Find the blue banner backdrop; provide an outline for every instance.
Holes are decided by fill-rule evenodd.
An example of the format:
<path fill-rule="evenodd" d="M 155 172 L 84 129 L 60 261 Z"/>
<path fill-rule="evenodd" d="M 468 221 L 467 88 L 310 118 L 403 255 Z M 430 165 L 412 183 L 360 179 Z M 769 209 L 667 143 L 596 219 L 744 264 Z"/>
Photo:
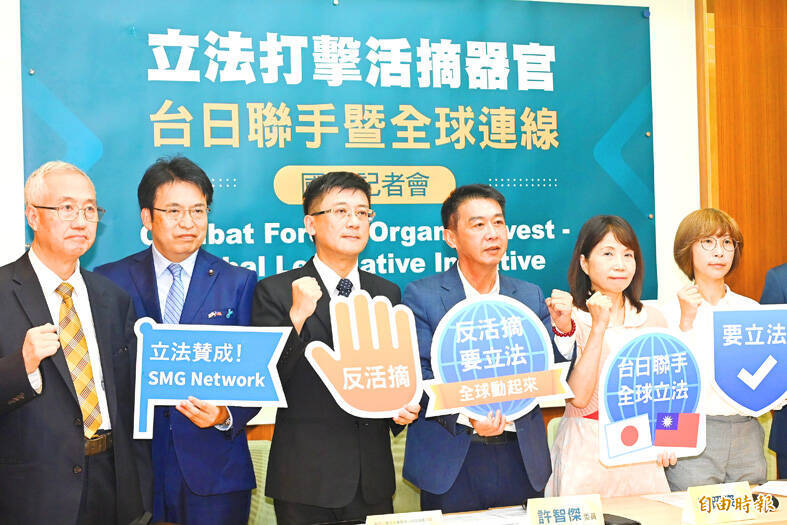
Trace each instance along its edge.
<path fill-rule="evenodd" d="M 656 297 L 656 273 L 648 11 L 642 8 L 496 0 L 482 1 L 360 0 L 284 2 L 202 1 L 141 2 L 121 6 L 92 0 L 77 3 L 38 0 L 21 3 L 25 169 L 28 174 L 46 160 L 61 159 L 77 164 L 95 180 L 100 204 L 108 209 L 95 246 L 82 261 L 88 268 L 142 249 L 149 240 L 140 222 L 135 190 L 144 171 L 157 157 L 182 154 L 198 162 L 213 180 L 216 191 L 206 248 L 216 254 L 270 276 L 308 258 L 314 249 L 303 231 L 299 195 L 314 174 L 348 165 L 372 182 L 376 215 L 361 266 L 402 284 L 448 267 L 453 252 L 441 240 L 439 205 L 453 186 L 477 182 L 493 184 L 507 197 L 510 243 L 502 269 L 551 289 L 566 287 L 566 268 L 580 225 L 592 215 L 606 212 L 626 217 L 638 233 L 647 268 L 644 297 Z"/>

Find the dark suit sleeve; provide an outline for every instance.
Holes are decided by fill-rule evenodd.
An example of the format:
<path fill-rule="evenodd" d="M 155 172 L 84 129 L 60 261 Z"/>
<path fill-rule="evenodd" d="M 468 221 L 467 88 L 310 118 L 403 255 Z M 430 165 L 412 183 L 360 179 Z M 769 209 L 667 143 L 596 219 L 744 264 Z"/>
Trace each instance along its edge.
<path fill-rule="evenodd" d="M 787 297 L 784 296 L 787 294 L 787 282 L 784 282 L 784 279 L 780 279 L 780 273 L 772 269 L 767 272 L 764 286 L 760 301 L 761 304 L 783 304 L 787 303 Z M 786 274 L 787 272 L 782 272 Z"/>
<path fill-rule="evenodd" d="M 237 324 L 240 326 L 248 326 L 251 318 L 252 303 L 253 301 L 255 288 L 257 284 L 257 278 L 255 273 L 251 272 L 244 272 L 247 274 L 247 278 L 240 293 L 240 296 L 238 301 Z"/>
<path fill-rule="evenodd" d="M 781 273 L 779 268 L 773 268 L 767 272 L 764 287 L 760 301 L 761 304 L 783 304 L 787 303 L 787 269 Z M 787 454 L 787 418 L 787 409 L 783 408 L 773 412 L 773 418 L 768 448 L 775 451 L 779 454 Z M 779 472 L 782 477 L 786 474 Z"/>
<path fill-rule="evenodd" d="M 254 294 L 251 316 L 251 326 L 291 327 L 292 330 L 278 361 L 277 368 L 282 385 L 286 385 L 292 374 L 299 360 L 304 357 L 306 343 L 309 339 L 307 324 L 305 322 L 300 335 L 295 329 L 289 317 L 289 302 L 284 299 L 284 294 L 291 294 L 291 290 L 280 290 L 276 293 L 268 280 L 264 279 L 257 284 Z"/>
<path fill-rule="evenodd" d="M 131 435 L 132 451 L 138 472 L 143 505 L 145 510 L 152 513 L 153 509 L 153 481 L 151 447 L 151 440 L 133 439 L 133 415 L 130 427 Z M 124 325 L 124 339 L 128 352 L 131 375 L 130 385 L 135 385 L 137 346 L 137 341 L 134 327 L 137 317 L 132 301 L 129 297 L 126 312 L 126 317 Z"/>
<path fill-rule="evenodd" d="M 425 306 L 429 298 L 429 292 L 416 284 L 412 283 L 406 287 L 403 299 L 403 303 L 411 309 L 414 316 L 422 373 L 424 381 L 434 378 L 431 362 L 431 348 L 433 336 L 433 329 Z M 450 414 L 432 418 L 452 434 L 456 436 L 456 422 L 459 414 Z M 420 403 L 422 411 L 419 417 L 425 417 L 425 413 L 428 402 L 428 394 L 424 391 Z"/>
<path fill-rule="evenodd" d="M 406 287 L 403 300 L 403 304 L 410 308 L 414 315 L 421 367 L 424 380 L 433 379 L 434 377 L 431 364 L 431 348 L 433 333 L 424 304 L 423 292 L 418 287 L 411 284 Z"/>
<path fill-rule="evenodd" d="M 232 426 L 226 432 L 228 433 L 228 437 L 233 439 L 241 433 L 245 432 L 247 423 L 260 412 L 260 407 L 251 407 L 229 406 L 227 411 L 230 411 L 232 418 Z"/>
<path fill-rule="evenodd" d="M 237 304 L 237 325 L 242 326 L 248 326 L 250 323 L 252 304 L 255 287 L 257 283 L 256 273 L 251 272 L 243 272 L 247 277 L 240 292 Z M 245 428 L 248 422 L 259 413 L 259 407 L 251 407 L 229 406 L 228 409 L 231 413 L 232 419 L 232 427 L 226 431 L 230 438 L 234 438 L 240 433 L 245 432 Z"/>
<path fill-rule="evenodd" d="M 232 425 L 228 430 L 224 431 L 228 439 L 233 439 L 246 431 L 246 426 L 250 420 L 256 416 L 261 411 L 259 407 L 228 406 L 227 408 L 231 415 L 232 421 Z M 212 429 L 217 430 L 214 426 Z"/>
<path fill-rule="evenodd" d="M 4 357 L 0 357 L 0 416 L 16 408 L 33 399 L 37 395 L 32 388 L 25 367 L 21 349 L 19 351 Z"/>
<path fill-rule="evenodd" d="M 398 286 L 392 283 L 388 283 L 392 286 L 384 295 L 388 298 L 393 306 L 398 305 L 402 303 L 401 291 Z M 405 428 L 405 425 L 401 425 L 394 422 L 392 417 L 387 420 L 390 430 L 395 437 Z"/>

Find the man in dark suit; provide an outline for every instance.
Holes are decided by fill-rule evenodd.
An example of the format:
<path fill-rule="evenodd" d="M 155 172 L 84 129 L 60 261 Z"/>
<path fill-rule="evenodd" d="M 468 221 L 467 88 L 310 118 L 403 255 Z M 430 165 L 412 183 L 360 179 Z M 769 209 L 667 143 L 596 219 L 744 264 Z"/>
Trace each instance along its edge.
<path fill-rule="evenodd" d="M 367 244 L 370 222 L 374 215 L 370 207 L 371 187 L 362 177 L 349 172 L 332 172 L 313 180 L 303 194 L 304 224 L 315 243 L 316 255 L 301 268 L 266 278 L 257 285 L 252 312 L 252 324 L 262 326 L 289 326 L 293 329 L 277 365 L 287 401 L 287 408 L 278 410 L 267 472 L 266 495 L 273 498 L 279 525 L 317 523 L 364 519 L 367 515 L 391 513 L 395 482 L 389 430 L 397 431 L 417 417 L 418 404 L 404 407 L 393 420 L 357 418 L 341 409 L 303 354 L 310 341 L 321 341 L 331 347 L 333 343 L 329 305 L 331 298 L 359 289 L 365 290 L 372 296 L 384 295 L 395 305 L 400 302 L 400 291 L 395 284 L 358 269 L 358 256 Z"/>
<path fill-rule="evenodd" d="M 95 271 L 108 277 L 132 295 L 138 317 L 152 317 L 156 322 L 193 324 L 248 325 L 252 296 L 257 280 L 256 273 L 229 264 L 201 249 L 207 232 L 209 207 L 212 201 L 213 187 L 204 171 L 184 156 L 170 159 L 161 159 L 148 168 L 138 187 L 138 197 L 143 225 L 152 233 L 152 247 L 115 262 L 98 267 Z M 184 524 L 244 524 L 248 521 L 251 491 L 256 485 L 245 429 L 246 424 L 260 409 L 249 407 L 220 407 L 191 397 L 174 407 L 157 407 L 155 411 L 152 447 L 154 471 L 154 519 Z"/>
<path fill-rule="evenodd" d="M 482 420 L 474 420 L 458 414 L 418 419 L 408 430 L 403 476 L 421 489 L 421 505 L 423 510 L 441 509 L 445 512 L 457 512 L 520 504 L 530 497 L 540 497 L 552 470 L 541 410 L 537 407 L 514 422 L 508 422 L 499 411 Z M 443 204 L 441 212 L 446 243 L 457 251 L 457 262 L 447 271 L 413 282 L 406 288 L 403 301 L 414 313 L 424 381 L 432 378 L 431 349 L 433 334 L 444 315 L 461 300 L 486 294 L 503 294 L 521 302 L 537 313 L 552 335 L 550 314 L 540 288 L 533 284 L 499 274 L 497 267 L 507 248 L 507 233 L 504 216 L 505 200 L 500 192 L 487 185 L 469 185 L 456 188 Z M 558 297 L 550 300 L 556 323 L 567 337 L 571 335 L 570 300 Z M 573 354 L 573 339 L 566 338 L 562 345 L 566 358 L 554 348 L 556 361 L 564 361 Z M 422 405 L 428 401 L 424 395 Z"/>
<path fill-rule="evenodd" d="M 3 336 L 0 340 L 0 519 L 3 523 L 34 524 L 68 523 L 105 524 L 147 523 L 151 515 L 143 516 L 151 500 L 150 457 L 145 443 L 132 441 L 133 381 L 136 345 L 133 329 L 135 315 L 130 297 L 107 279 L 81 269 L 78 260 L 94 243 L 97 225 L 104 211 L 98 207 L 93 183 L 79 168 L 63 162 L 48 162 L 29 176 L 25 188 L 26 218 L 35 235 L 30 251 L 14 262 L 0 268 L 0 303 L 3 307 Z"/>
<path fill-rule="evenodd" d="M 777 461 L 779 477 L 783 478 L 787 477 L 787 409 L 774 410 L 769 442 L 769 448 L 777 453 Z M 766 275 L 765 283 L 760 302 L 762 304 L 787 304 L 787 264 L 783 264 L 769 270 Z"/>

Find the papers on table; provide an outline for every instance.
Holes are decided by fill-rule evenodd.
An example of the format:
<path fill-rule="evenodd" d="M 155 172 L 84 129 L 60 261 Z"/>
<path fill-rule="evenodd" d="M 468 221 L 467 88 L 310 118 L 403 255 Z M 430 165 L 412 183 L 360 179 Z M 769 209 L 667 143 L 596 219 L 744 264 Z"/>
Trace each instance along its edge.
<path fill-rule="evenodd" d="M 787 496 L 787 480 L 779 480 L 775 481 L 769 481 L 764 484 L 759 486 L 752 489 L 752 492 L 764 493 L 785 496 Z"/>
<path fill-rule="evenodd" d="M 468 525 L 473 524 L 496 525 L 529 525 L 527 511 L 519 507 L 510 507 L 493 509 L 477 512 L 457 514 L 448 514 L 443 516 L 443 523 Z"/>
<path fill-rule="evenodd" d="M 688 497 L 686 492 L 675 492 L 677 493 L 659 494 L 642 496 L 647 499 L 658 501 L 683 509 L 688 503 Z"/>

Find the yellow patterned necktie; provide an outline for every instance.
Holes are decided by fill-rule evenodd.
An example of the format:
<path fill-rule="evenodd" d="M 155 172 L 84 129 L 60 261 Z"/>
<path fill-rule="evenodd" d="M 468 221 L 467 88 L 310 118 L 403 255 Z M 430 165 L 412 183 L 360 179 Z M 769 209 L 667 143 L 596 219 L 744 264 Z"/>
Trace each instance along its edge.
<path fill-rule="evenodd" d="M 83 418 L 84 435 L 88 438 L 93 437 L 99 428 L 102 420 L 98 404 L 98 398 L 89 357 L 86 340 L 72 300 L 73 286 L 64 282 L 57 287 L 56 291 L 63 299 L 59 313 L 59 337 L 78 398 Z"/>

